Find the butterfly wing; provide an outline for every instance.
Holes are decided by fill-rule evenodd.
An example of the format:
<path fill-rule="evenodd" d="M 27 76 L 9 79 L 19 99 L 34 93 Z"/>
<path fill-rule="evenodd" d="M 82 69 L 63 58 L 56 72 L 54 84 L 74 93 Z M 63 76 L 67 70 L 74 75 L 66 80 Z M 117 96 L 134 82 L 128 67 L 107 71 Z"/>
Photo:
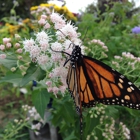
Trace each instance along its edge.
<path fill-rule="evenodd" d="M 76 63 L 75 62 L 75 66 L 74 68 L 70 65 L 67 76 L 67 82 L 69 91 L 74 101 L 76 108 L 76 110 L 80 117 L 80 125 L 81 137 L 82 135 L 82 124 L 83 126 L 82 119 L 82 105 L 81 98 L 79 92 L 80 94 L 80 90 L 79 81 L 80 83 L 79 78 L 80 75 L 79 70 L 79 66 L 78 68 Z"/>
<path fill-rule="evenodd" d="M 87 56 L 83 56 L 82 63 L 79 69 L 79 81 L 80 91 L 79 93 L 81 97 L 82 106 L 87 107 L 93 106 L 96 102 L 100 102 L 104 104 L 111 104 L 125 106 L 130 108 L 139 109 L 140 109 L 140 90 L 125 77 L 118 72 L 112 69 L 112 68 L 98 60 L 91 58 Z"/>
<path fill-rule="evenodd" d="M 72 65 L 70 65 L 67 77 L 67 82 L 69 91 L 74 100 L 77 112 L 80 116 L 80 122 L 81 140 L 82 138 L 82 106 L 85 107 L 90 107 L 95 106 L 96 103 L 101 103 L 109 105 L 109 104 L 116 105 L 126 106 L 127 107 L 136 109 L 140 109 L 140 90 L 126 78 L 118 72 L 114 70 L 110 67 L 103 63 L 95 59 L 91 58 L 87 56 L 83 56 L 77 61 L 72 61 Z"/>
<path fill-rule="evenodd" d="M 81 109 L 81 101 L 79 93 L 80 89 L 79 91 L 79 77 L 78 79 L 79 75 L 79 72 L 76 64 L 75 63 L 75 68 L 73 68 L 70 66 L 68 71 L 67 80 L 68 88 L 71 95 L 74 101 L 78 115 L 80 113 Z"/>

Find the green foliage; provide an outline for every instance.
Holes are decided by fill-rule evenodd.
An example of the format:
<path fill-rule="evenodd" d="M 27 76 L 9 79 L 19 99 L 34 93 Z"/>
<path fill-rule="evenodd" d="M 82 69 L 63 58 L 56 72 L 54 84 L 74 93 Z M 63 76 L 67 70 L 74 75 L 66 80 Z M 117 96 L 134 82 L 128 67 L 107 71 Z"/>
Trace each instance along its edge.
<path fill-rule="evenodd" d="M 3 77 L 1 77 L 0 82 L 0 83 L 5 82 L 12 83 L 17 85 L 20 86 L 20 82 L 22 78 L 22 76 L 20 72 L 18 71 L 14 72 L 15 73 L 11 72 L 7 72 L 5 76 Z"/>
<path fill-rule="evenodd" d="M 44 115 L 46 108 L 46 107 L 50 100 L 50 95 L 47 91 L 46 89 L 40 89 L 42 90 L 37 89 L 39 90 L 34 90 L 32 93 L 32 97 L 33 103 L 37 111 L 40 115 L 42 118 L 43 119 L 44 119 Z"/>
<path fill-rule="evenodd" d="M 9 55 L 6 59 L 2 60 L 1 58 L 0 60 L 0 64 L 9 69 L 11 69 L 11 68 L 16 66 L 16 64 L 17 60 L 15 56 L 11 55 Z"/>
<path fill-rule="evenodd" d="M 2 140 L 9 140 L 7 139 L 14 140 L 19 140 L 19 139 L 23 140 L 23 138 L 29 139 L 29 135 L 26 130 L 27 128 L 26 127 L 27 123 L 23 122 L 22 122 L 18 124 L 13 125 L 13 122 L 9 122 L 6 126 L 5 130 L 4 135 L 2 135 L 0 136 L 4 139 Z M 25 128 L 25 133 L 24 131 Z"/>
<path fill-rule="evenodd" d="M 66 94 L 63 98 L 55 99 L 53 101 L 53 107 L 54 109 L 52 111 L 52 115 L 50 119 L 53 124 L 58 127 L 59 127 L 61 135 L 62 135 L 63 139 L 65 139 L 70 140 L 68 139 L 74 140 L 78 140 L 80 136 L 79 121 L 80 123 L 79 118 L 80 117 L 76 114 L 72 99 L 70 98 L 69 94 Z"/>
<path fill-rule="evenodd" d="M 101 16 L 95 16 L 92 14 L 85 13 L 82 18 L 82 21 L 79 25 L 79 30 L 84 36 L 85 32 L 84 33 L 83 29 L 88 29 L 88 34 L 87 32 L 86 38 L 89 38 L 89 40 L 85 40 L 86 43 L 85 44 L 91 39 L 99 39 L 105 43 L 108 46 L 109 50 L 109 57 L 111 58 L 115 55 L 121 55 L 121 53 L 126 51 L 134 54 L 138 57 L 140 53 L 139 48 L 140 39 L 139 41 L 139 35 L 135 35 L 131 33 L 131 29 L 140 24 L 139 15 L 140 14 L 136 14 L 131 17 L 128 18 L 126 15 L 125 9 L 129 7 L 129 5 L 125 4 L 126 5 L 119 3 L 115 3 L 115 4 L 111 9 L 104 13 L 104 19 L 103 21 Z"/>
<path fill-rule="evenodd" d="M 24 85 L 29 84 L 27 83 L 33 80 L 37 80 L 38 81 L 42 80 L 45 76 L 45 71 L 41 69 L 41 68 L 37 66 L 33 63 L 31 63 L 26 72 L 26 73 L 22 79 L 20 86 L 26 86 Z"/>

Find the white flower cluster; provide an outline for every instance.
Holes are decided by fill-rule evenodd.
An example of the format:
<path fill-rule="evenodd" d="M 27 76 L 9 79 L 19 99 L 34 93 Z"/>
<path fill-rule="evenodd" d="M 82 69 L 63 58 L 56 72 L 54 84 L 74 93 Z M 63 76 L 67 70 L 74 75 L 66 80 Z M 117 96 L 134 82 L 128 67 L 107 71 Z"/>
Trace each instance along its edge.
<path fill-rule="evenodd" d="M 104 120 L 105 122 L 108 118 L 109 122 L 110 123 L 106 123 L 105 126 L 104 133 L 103 131 L 102 136 L 108 140 L 113 140 L 114 139 L 115 131 L 116 133 L 115 128 L 115 120 L 111 117 L 106 116 L 102 116 L 100 119 L 101 123 L 104 123 L 102 121 Z"/>
<path fill-rule="evenodd" d="M 36 16 L 40 15 L 40 13 L 44 14 L 48 14 L 48 16 L 51 12 L 50 9 L 46 7 L 38 6 L 38 9 L 36 10 L 32 10 L 31 13 L 33 16 L 35 13 Z"/>
<path fill-rule="evenodd" d="M 91 140 L 91 136 L 95 137 L 94 138 L 94 140 L 98 140 L 98 138 L 95 134 L 94 136 L 94 133 L 91 133 L 91 135 L 88 135 L 86 138 L 86 140 Z"/>
<path fill-rule="evenodd" d="M 119 128 L 114 127 L 116 126 L 116 122 L 115 122 L 114 118 L 107 116 L 101 116 L 100 121 L 101 124 L 104 124 L 104 122 L 106 122 L 105 125 L 105 128 L 103 134 L 102 132 L 102 136 L 106 138 L 108 140 L 113 140 L 116 136 L 117 138 L 120 137 L 122 139 L 129 140 L 130 138 L 130 130 L 125 126 L 127 125 L 125 125 L 121 122 L 120 121 Z"/>
<path fill-rule="evenodd" d="M 31 129 L 34 130 L 35 134 L 38 135 L 39 134 L 38 129 L 39 131 L 42 125 L 43 123 L 44 125 L 44 120 L 40 117 L 39 113 L 36 111 L 35 107 L 31 107 L 27 105 L 23 105 L 22 107 L 24 111 L 28 113 L 28 117 L 25 119 L 29 121 L 29 124 L 31 124 Z M 36 124 L 32 124 L 32 121 L 38 121 L 38 123 Z"/>
<path fill-rule="evenodd" d="M 130 138 L 131 140 L 130 134 L 130 130 L 125 126 L 127 125 L 124 125 L 121 121 L 120 124 L 119 124 L 122 129 L 122 133 L 125 139 L 129 140 Z"/>
<path fill-rule="evenodd" d="M 105 44 L 105 43 L 98 39 L 93 39 L 87 44 L 91 45 L 88 47 L 91 49 L 87 50 L 93 54 L 93 57 L 98 58 L 100 61 L 100 59 L 108 57 L 109 56 L 105 53 L 108 52 L 108 48 Z"/>
<path fill-rule="evenodd" d="M 124 63 L 126 65 L 127 62 L 127 70 L 129 65 L 131 70 L 132 68 L 133 70 L 140 66 L 140 57 L 136 57 L 132 54 L 129 52 L 124 52 L 123 51 L 122 56 L 114 56 L 114 57 L 116 61 L 112 61 L 112 64 L 116 66 L 118 69 L 120 66 L 120 63 Z M 121 65 L 122 67 L 123 65 L 124 64 Z"/>
<path fill-rule="evenodd" d="M 87 135 L 86 140 L 89 140 L 95 138 L 93 139 L 97 140 L 99 139 L 96 134 L 96 131 L 102 131 L 102 137 L 107 140 L 112 140 L 116 138 L 120 137 L 120 139 L 125 139 L 129 140 L 130 138 L 130 131 L 121 121 L 119 125 L 120 126 L 116 125 L 116 121 L 114 120 L 115 119 L 109 116 L 106 116 L 105 113 L 106 105 L 100 104 L 99 105 L 95 107 L 90 109 L 89 113 L 91 118 L 93 118 L 98 119 L 99 117 L 100 124 L 94 127 L 94 128 L 90 135 Z M 116 127 L 117 126 L 119 127 Z"/>
<path fill-rule="evenodd" d="M 135 60 L 139 62 L 140 62 L 140 57 L 136 57 L 132 54 L 129 52 L 123 52 L 122 55 L 123 56 L 127 58 L 129 58 L 133 60 Z"/>
<path fill-rule="evenodd" d="M 0 51 L 3 52 L 7 49 L 11 48 L 12 44 L 11 43 L 11 38 L 3 38 L 3 44 L 0 44 Z M 0 59 L 5 59 L 6 58 L 6 54 L 4 53 L 0 53 Z"/>
<path fill-rule="evenodd" d="M 42 31 L 40 32 L 36 34 L 35 33 L 36 38 L 35 40 L 31 38 L 31 39 L 23 41 L 24 48 L 25 52 L 29 52 L 30 56 L 32 60 L 35 60 L 39 63 L 37 64 L 43 65 L 47 63 L 48 59 L 47 55 L 45 54 L 47 50 L 48 52 L 49 48 L 49 44 L 50 38 L 47 33 L 44 32 L 46 31 Z"/>
<path fill-rule="evenodd" d="M 103 104 L 99 104 L 99 106 L 96 106 L 90 109 L 89 114 L 90 114 L 90 118 L 94 118 L 92 117 L 98 118 L 99 115 L 104 115 L 105 113 L 105 111 L 106 105 Z"/>
<path fill-rule="evenodd" d="M 51 16 L 42 15 L 39 24 L 43 27 L 42 31 L 35 34 L 35 38 L 28 39 L 24 41 L 23 42 L 25 52 L 29 53 L 30 57 L 32 61 L 38 63 L 39 66 L 47 72 L 46 78 L 46 82 L 47 88 L 49 92 L 53 92 L 56 95 L 59 91 L 63 94 L 65 91 L 67 87 L 66 83 L 67 69 L 67 64 L 66 67 L 63 67 L 67 57 L 65 53 L 63 55 L 61 51 L 71 54 L 72 50 L 73 44 L 77 44 L 77 45 L 81 44 L 81 40 L 79 38 L 80 34 L 78 33 L 77 32 L 77 27 L 73 26 L 70 21 L 66 22 L 66 21 L 63 16 L 62 16 L 57 13 L 53 13 L 49 15 Z M 81 46 L 82 52 L 84 48 L 84 47 Z M 48 28 L 46 28 L 46 23 L 47 25 Z M 41 20 L 43 20 L 42 24 Z M 57 86 L 56 85 L 57 82 Z"/>
<path fill-rule="evenodd" d="M 99 45 L 105 50 L 103 51 L 108 51 L 108 47 L 103 43 L 105 42 L 102 42 L 102 41 L 98 39 L 99 40 L 96 39 L 94 39 L 90 41 L 89 44 L 94 43 Z"/>

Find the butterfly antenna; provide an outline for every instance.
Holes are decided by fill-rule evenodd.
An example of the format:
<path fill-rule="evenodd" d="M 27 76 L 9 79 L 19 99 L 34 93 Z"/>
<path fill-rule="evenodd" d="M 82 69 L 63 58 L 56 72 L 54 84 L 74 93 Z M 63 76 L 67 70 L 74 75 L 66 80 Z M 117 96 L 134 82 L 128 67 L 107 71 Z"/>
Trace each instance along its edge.
<path fill-rule="evenodd" d="M 68 38 L 71 42 L 71 44 L 74 44 L 69 37 L 65 35 L 60 29 L 56 29 L 59 31 L 67 38 L 68 37 Z"/>
<path fill-rule="evenodd" d="M 59 31 L 66 37 L 67 37 L 60 29 L 56 29 Z"/>
<path fill-rule="evenodd" d="M 66 52 L 62 51 L 58 51 L 54 50 L 50 47 L 50 49 L 54 52 L 62 53 L 66 54 L 70 56 L 70 54 Z"/>
<path fill-rule="evenodd" d="M 56 29 L 59 31 L 67 38 L 67 37 L 60 29 Z M 71 42 L 72 44 L 72 42 L 69 37 L 68 38 Z"/>

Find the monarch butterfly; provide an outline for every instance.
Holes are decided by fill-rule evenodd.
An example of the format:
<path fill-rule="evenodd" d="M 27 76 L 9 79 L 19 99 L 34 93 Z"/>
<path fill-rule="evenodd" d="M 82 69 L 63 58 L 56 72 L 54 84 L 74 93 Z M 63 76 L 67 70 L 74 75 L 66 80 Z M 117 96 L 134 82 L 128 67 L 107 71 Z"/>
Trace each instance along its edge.
<path fill-rule="evenodd" d="M 82 55 L 80 46 L 76 45 L 73 45 L 73 50 L 71 54 L 69 59 L 67 60 L 66 61 L 64 65 L 69 61 L 70 61 L 70 65 L 69 67 L 66 82 L 67 80 L 68 89 L 70 93 L 74 100 L 77 112 L 80 116 L 80 126 L 82 127 L 82 107 L 91 107 L 95 106 L 96 103 L 102 103 L 108 105 L 112 104 L 113 105 L 119 105 L 124 106 L 135 109 L 140 109 L 140 90 L 125 77 L 118 72 L 112 69 L 112 68 L 105 64 L 100 61 L 90 57 Z M 82 132 L 82 128 L 81 129 L 81 134 Z"/>

